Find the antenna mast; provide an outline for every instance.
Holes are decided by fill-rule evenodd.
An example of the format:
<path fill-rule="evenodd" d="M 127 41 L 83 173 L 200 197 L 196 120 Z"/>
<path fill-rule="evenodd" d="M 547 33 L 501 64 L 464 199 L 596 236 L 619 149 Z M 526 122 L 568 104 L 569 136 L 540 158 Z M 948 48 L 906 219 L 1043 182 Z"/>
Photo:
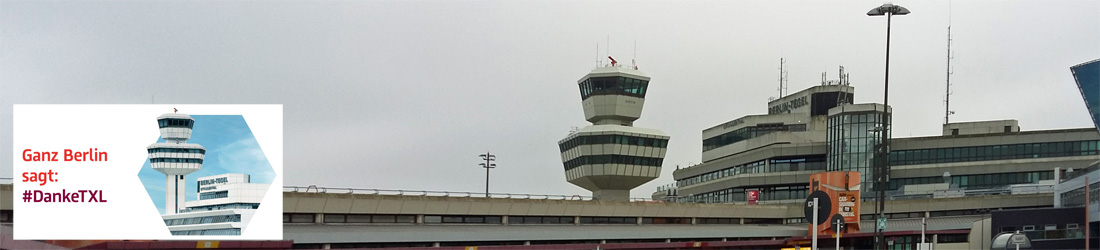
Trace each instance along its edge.
<path fill-rule="evenodd" d="M 945 111 L 944 124 L 948 124 L 950 115 L 955 114 L 950 108 L 950 95 L 952 94 L 950 90 L 951 85 L 950 82 L 950 76 L 953 74 L 951 66 L 951 61 L 953 58 L 951 49 L 952 41 L 950 19 L 950 10 L 949 13 L 949 25 L 947 28 L 948 32 L 947 39 L 947 57 L 946 80 L 946 84 L 944 101 L 945 105 Z"/>
<path fill-rule="evenodd" d="M 787 92 L 787 72 L 784 67 L 785 59 L 781 57 L 781 61 L 779 69 L 779 89 L 778 87 L 779 94 L 778 98 L 782 98 L 784 97 L 784 93 Z"/>
<path fill-rule="evenodd" d="M 601 66 L 602 65 L 600 65 L 602 61 L 600 56 L 599 54 L 598 45 L 598 41 L 596 44 L 596 66 L 597 68 Z"/>

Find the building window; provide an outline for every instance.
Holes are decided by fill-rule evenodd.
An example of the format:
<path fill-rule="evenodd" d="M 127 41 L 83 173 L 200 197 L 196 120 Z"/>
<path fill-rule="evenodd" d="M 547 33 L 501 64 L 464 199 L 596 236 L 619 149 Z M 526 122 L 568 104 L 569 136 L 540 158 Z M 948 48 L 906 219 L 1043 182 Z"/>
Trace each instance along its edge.
<path fill-rule="evenodd" d="M 198 217 L 190 218 L 168 219 L 164 220 L 165 224 L 169 226 L 181 225 L 204 224 L 216 223 L 231 222 L 241 222 L 241 215 L 236 214 L 234 215 L 222 215 L 214 216 Z M 284 221 L 286 220 L 286 216 L 284 214 Z"/>
<path fill-rule="evenodd" d="M 228 191 L 217 191 L 215 192 L 210 192 L 200 193 L 200 200 L 204 200 L 222 198 L 227 198 L 228 196 Z"/>
<path fill-rule="evenodd" d="M 574 217 L 566 216 L 511 216 L 507 219 L 509 224 L 574 224 Z"/>
<path fill-rule="evenodd" d="M 637 217 L 580 217 L 580 224 L 637 224 Z"/>
<path fill-rule="evenodd" d="M 782 224 L 783 220 L 784 219 L 776 218 L 745 218 L 744 220 L 744 224 Z"/>
<path fill-rule="evenodd" d="M 642 224 L 690 224 L 691 220 L 690 218 L 654 218 L 646 217 L 642 219 Z"/>
<path fill-rule="evenodd" d="M 415 215 L 383 215 L 361 214 L 326 214 L 324 216 L 324 223 L 409 223 L 407 224 L 415 223 L 416 217 Z"/>
<path fill-rule="evenodd" d="M 941 234 L 937 236 L 937 243 L 963 243 L 968 242 L 968 234 Z"/>
<path fill-rule="evenodd" d="M 699 224 L 740 224 L 740 219 L 736 218 L 696 218 L 696 223 Z"/>
<path fill-rule="evenodd" d="M 502 216 L 481 216 L 471 215 L 467 216 L 451 215 L 426 215 L 424 218 L 424 223 L 432 224 L 436 224 L 440 223 L 445 224 L 502 224 Z"/>
<path fill-rule="evenodd" d="M 283 223 L 315 223 L 315 214 L 307 213 L 284 213 L 283 218 Z"/>
<path fill-rule="evenodd" d="M 959 129 L 952 129 L 951 131 L 951 135 L 959 135 Z"/>

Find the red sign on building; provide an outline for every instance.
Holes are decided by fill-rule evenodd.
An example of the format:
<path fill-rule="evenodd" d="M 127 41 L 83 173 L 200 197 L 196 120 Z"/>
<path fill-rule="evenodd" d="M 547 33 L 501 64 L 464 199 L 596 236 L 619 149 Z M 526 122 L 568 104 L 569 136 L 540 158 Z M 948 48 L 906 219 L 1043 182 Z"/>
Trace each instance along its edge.
<path fill-rule="evenodd" d="M 747 200 L 749 205 L 755 205 L 758 203 L 759 197 L 759 192 L 761 191 L 755 190 L 748 190 L 746 196 L 747 196 Z"/>

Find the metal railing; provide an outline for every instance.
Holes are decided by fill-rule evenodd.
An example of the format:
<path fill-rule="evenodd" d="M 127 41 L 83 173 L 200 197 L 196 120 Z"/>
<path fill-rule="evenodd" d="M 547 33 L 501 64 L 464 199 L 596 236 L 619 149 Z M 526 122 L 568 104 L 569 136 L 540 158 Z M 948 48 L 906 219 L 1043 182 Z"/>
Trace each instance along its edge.
<path fill-rule="evenodd" d="M 1062 175 L 1061 181 L 1067 181 L 1087 174 L 1097 170 L 1098 169 L 1100 169 L 1100 164 L 1093 164 L 1086 168 L 1082 169 L 1077 169 L 1072 172 L 1069 172 Z"/>
<path fill-rule="evenodd" d="M 585 201 L 598 200 L 591 196 L 571 195 L 535 194 L 511 193 L 493 193 L 469 192 L 443 191 L 415 190 L 370 189 L 360 188 L 344 188 L 322 187 L 312 185 L 307 187 L 295 186 L 283 186 L 283 192 L 300 193 L 317 193 L 340 194 L 357 194 L 380 195 L 415 196 L 450 197 L 494 198 L 513 199 L 530 199 L 553 200 L 574 200 Z M 631 201 L 646 201 L 651 199 L 641 198 L 632 198 Z"/>

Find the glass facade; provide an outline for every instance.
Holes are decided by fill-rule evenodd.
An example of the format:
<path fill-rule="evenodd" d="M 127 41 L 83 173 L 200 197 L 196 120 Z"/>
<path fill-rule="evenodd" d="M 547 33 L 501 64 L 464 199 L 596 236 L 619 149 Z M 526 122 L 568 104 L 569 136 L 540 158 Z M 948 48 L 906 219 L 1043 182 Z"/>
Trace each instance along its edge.
<path fill-rule="evenodd" d="M 178 119 L 169 118 L 165 119 L 159 119 L 158 124 L 160 128 L 175 127 L 189 128 L 193 128 L 194 120 L 188 119 Z"/>
<path fill-rule="evenodd" d="M 1051 142 L 1041 143 L 1011 144 L 965 147 L 941 148 L 902 150 L 892 151 L 889 158 L 891 166 L 940 163 L 999 160 L 1012 159 L 1035 158 L 1089 155 L 1097 155 L 1100 150 L 1100 141 L 1092 140 L 1088 141 Z"/>
<path fill-rule="evenodd" d="M 1070 68 L 1080 91 L 1095 127 L 1100 128 L 1100 59 L 1077 65 Z"/>
<path fill-rule="evenodd" d="M 171 163 L 199 163 L 199 164 L 203 163 L 203 159 L 178 158 L 154 158 L 150 159 L 151 164 L 152 163 L 160 163 L 164 162 Z"/>
<path fill-rule="evenodd" d="M 828 118 L 828 127 L 827 136 L 828 152 L 827 171 L 856 171 L 861 173 L 861 190 L 869 191 L 874 190 L 874 156 L 881 140 L 881 127 L 883 115 L 881 111 L 870 111 L 866 112 L 841 113 Z M 889 124 L 885 132 L 889 134 Z M 887 114 L 886 120 L 889 121 L 889 115 Z"/>
<path fill-rule="evenodd" d="M 586 156 L 581 156 L 565 162 L 564 163 L 565 170 L 568 170 L 585 165 L 600 164 L 619 164 L 645 166 L 653 166 L 660 167 L 663 162 L 662 158 L 643 157 L 622 155 L 590 155 Z"/>
<path fill-rule="evenodd" d="M 582 100 L 594 95 L 624 95 L 644 98 L 646 93 L 649 81 L 624 77 L 592 77 L 585 80 L 579 84 Z"/>
<path fill-rule="evenodd" d="M 781 131 L 788 131 L 792 132 L 801 131 L 806 131 L 806 124 L 795 124 L 785 125 L 781 123 L 777 123 L 775 124 L 758 124 L 754 126 L 746 127 L 722 134 L 714 137 L 708 138 L 703 140 L 703 151 L 707 151 L 727 145 L 774 132 Z"/>
<path fill-rule="evenodd" d="M 825 155 L 810 155 L 808 156 L 795 156 L 758 161 L 730 167 L 694 176 L 676 181 L 676 186 L 681 187 L 741 174 L 747 174 L 777 172 L 817 170 L 825 170 Z"/>
<path fill-rule="evenodd" d="M 241 222 L 241 214 L 236 214 L 234 215 L 221 215 L 215 216 L 197 217 L 191 218 L 169 219 L 165 219 L 164 222 L 169 226 L 183 225 L 202 224 L 216 223 L 229 222 Z"/>
<path fill-rule="evenodd" d="M 585 145 L 610 144 L 628 145 L 663 148 L 667 148 L 668 139 L 647 138 L 623 135 L 593 135 L 589 136 L 579 136 L 559 144 L 559 148 L 562 153 L 578 146 Z"/>
<path fill-rule="evenodd" d="M 205 154 L 205 150 L 203 149 L 195 149 L 173 148 L 150 148 L 152 149 L 147 149 L 148 153 L 194 153 Z"/>
<path fill-rule="evenodd" d="M 223 198 L 227 198 L 228 196 L 228 191 L 217 191 L 215 192 L 210 192 L 200 193 L 200 195 L 199 199 L 202 200 L 212 199 Z"/>
<path fill-rule="evenodd" d="M 951 176 L 950 182 L 953 187 L 957 187 L 964 190 L 973 189 L 982 189 L 1003 187 L 1008 185 L 1021 184 L 1034 184 L 1042 180 L 1053 180 L 1054 176 L 1054 171 L 1034 171 L 1032 172 L 998 173 L 971 175 L 965 175 Z M 906 185 L 945 183 L 944 177 L 940 176 L 932 177 L 904 178 L 891 179 L 888 183 L 888 190 L 897 190 Z"/>
<path fill-rule="evenodd" d="M 171 231 L 172 235 L 241 235 L 241 228 L 231 228 L 229 229 L 217 229 L 197 230 L 175 231 Z"/>

